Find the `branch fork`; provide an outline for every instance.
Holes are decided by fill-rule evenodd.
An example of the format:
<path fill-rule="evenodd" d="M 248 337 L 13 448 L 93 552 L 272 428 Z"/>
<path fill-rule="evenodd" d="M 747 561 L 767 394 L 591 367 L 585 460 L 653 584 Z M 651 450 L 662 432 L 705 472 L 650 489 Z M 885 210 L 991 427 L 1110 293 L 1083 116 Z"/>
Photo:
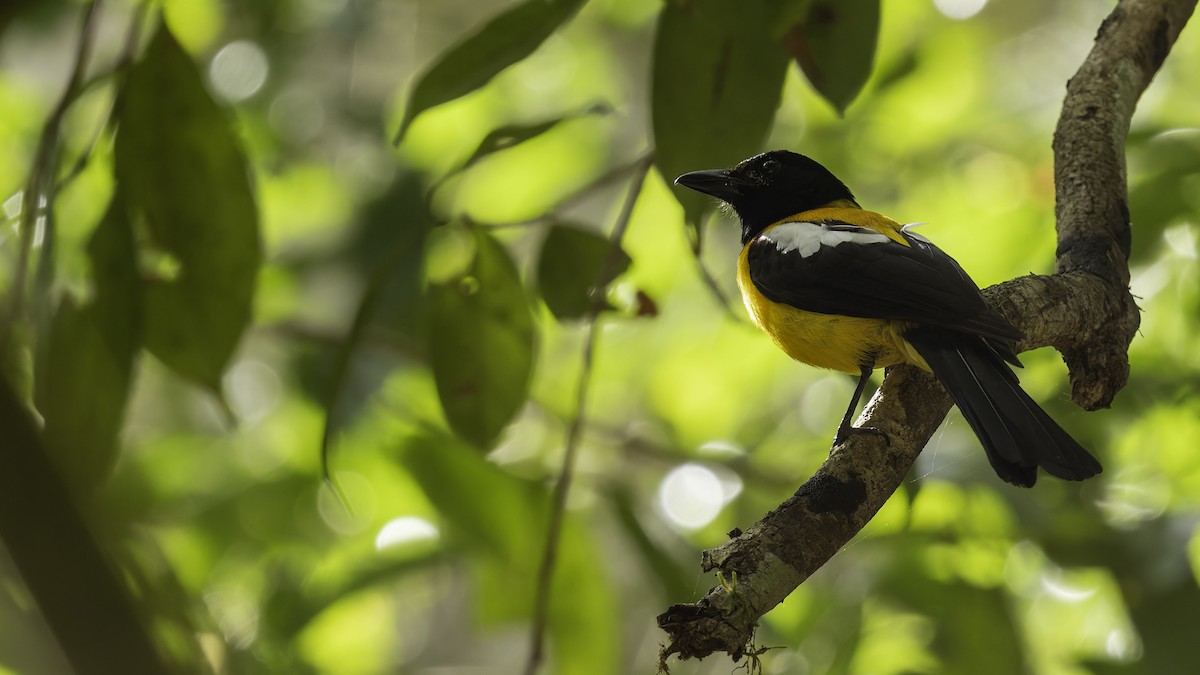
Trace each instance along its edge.
<path fill-rule="evenodd" d="M 1197 0 L 1121 0 L 1099 29 L 1094 47 L 1070 82 L 1054 139 L 1057 237 L 1056 274 L 1024 276 L 984 290 L 989 302 L 1024 333 L 1020 351 L 1050 345 L 1061 352 L 1069 369 L 1073 400 L 1087 411 L 1107 407 L 1129 378 L 1128 348 L 1141 320 L 1129 287 L 1130 220 L 1127 199 L 1124 146 L 1135 106 L 1194 10 Z M 726 580 L 695 603 L 673 605 L 657 618 L 670 640 L 660 651 L 660 669 L 665 670 L 668 657 L 701 658 L 722 650 L 735 661 L 753 653 L 751 643 L 758 620 L 849 542 L 897 489 L 952 405 L 934 377 L 909 366 L 890 368 L 881 387 L 866 406 L 858 424 L 883 429 L 892 442 L 860 433 L 835 446 L 825 464 L 788 500 L 723 545 L 702 553 L 702 568 Z"/>

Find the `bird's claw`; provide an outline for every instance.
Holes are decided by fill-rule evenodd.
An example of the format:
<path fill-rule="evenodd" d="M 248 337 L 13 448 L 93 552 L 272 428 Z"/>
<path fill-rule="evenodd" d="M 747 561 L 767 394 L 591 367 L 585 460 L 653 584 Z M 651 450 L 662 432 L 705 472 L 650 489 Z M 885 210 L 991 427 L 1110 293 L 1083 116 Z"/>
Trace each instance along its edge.
<path fill-rule="evenodd" d="M 835 447 L 845 442 L 853 435 L 868 435 L 880 437 L 884 440 L 885 444 L 890 447 L 890 436 L 884 430 L 874 427 L 850 427 L 839 430 L 835 437 L 834 442 Z"/>

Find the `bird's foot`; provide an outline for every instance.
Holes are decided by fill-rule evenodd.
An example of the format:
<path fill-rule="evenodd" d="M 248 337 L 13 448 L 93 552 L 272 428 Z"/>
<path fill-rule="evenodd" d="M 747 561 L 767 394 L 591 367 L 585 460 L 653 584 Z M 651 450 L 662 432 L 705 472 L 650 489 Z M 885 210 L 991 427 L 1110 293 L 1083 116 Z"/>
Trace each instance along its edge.
<path fill-rule="evenodd" d="M 890 446 L 891 441 L 889 435 L 881 429 L 874 427 L 858 427 L 848 426 L 838 430 L 834 440 L 835 447 L 845 442 L 853 435 L 868 435 L 880 437 L 884 440 L 886 446 Z"/>

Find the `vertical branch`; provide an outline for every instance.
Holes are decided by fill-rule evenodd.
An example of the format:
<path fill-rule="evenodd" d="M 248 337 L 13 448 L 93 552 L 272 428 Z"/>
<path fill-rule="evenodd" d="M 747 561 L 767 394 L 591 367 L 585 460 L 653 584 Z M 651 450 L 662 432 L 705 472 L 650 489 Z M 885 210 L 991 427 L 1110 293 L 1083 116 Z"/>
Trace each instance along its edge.
<path fill-rule="evenodd" d="M 81 675 L 120 673 L 159 673 L 168 672 L 137 607 L 57 474 L 41 442 L 35 423 L 11 385 L 0 377 L 0 428 L 5 432 L 0 447 L 0 536 L 70 664 Z"/>
<path fill-rule="evenodd" d="M 1128 288 L 1130 277 L 1127 263 L 1131 242 L 1125 159 L 1125 144 L 1136 103 L 1159 69 L 1196 6 L 1196 0 L 1122 0 L 1100 26 L 1092 50 L 1069 83 L 1053 142 L 1055 164 L 1056 222 L 1058 236 L 1057 271 L 1063 273 L 1082 272 L 1101 279 L 1110 286 L 1110 313 L 1114 320 L 1097 323 L 1092 336 L 1061 349 L 1071 375 L 1073 400 L 1087 410 L 1106 407 L 1129 378 L 1127 348 L 1138 327 L 1138 311 Z"/>
<path fill-rule="evenodd" d="M 565 517 L 566 504 L 582 431 L 586 423 L 586 405 L 600 325 L 599 316 L 604 306 L 603 298 L 594 298 L 595 302 L 585 320 L 585 333 L 580 372 L 576 393 L 576 410 L 566 434 L 564 454 L 551 496 L 551 505 L 541 562 L 539 567 L 530 640 L 530 649 L 524 675 L 535 675 L 544 657 L 545 634 L 549 618 L 550 599 L 558 549 Z M 603 288 L 601 281 L 609 275 L 617 257 L 621 242 L 627 230 L 634 206 L 640 194 L 648 172 L 653 163 L 653 154 L 647 154 L 639 163 L 631 178 L 630 187 L 611 234 L 609 251 L 598 275 L 595 288 Z"/>

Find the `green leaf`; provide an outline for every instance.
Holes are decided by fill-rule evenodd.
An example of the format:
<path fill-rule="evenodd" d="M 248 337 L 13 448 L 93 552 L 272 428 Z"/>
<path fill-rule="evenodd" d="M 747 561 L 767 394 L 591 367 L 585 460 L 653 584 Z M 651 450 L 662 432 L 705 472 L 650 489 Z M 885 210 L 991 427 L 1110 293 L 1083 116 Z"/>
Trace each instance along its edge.
<path fill-rule="evenodd" d="M 813 87 L 841 115 L 859 93 L 871 74 L 880 24 L 880 11 L 879 0 L 814 0 L 809 7 L 804 19 L 789 30 L 784 39 L 786 47 L 803 71 Z"/>
<path fill-rule="evenodd" d="M 457 439 L 432 430 L 404 441 L 400 458 L 448 525 L 474 547 L 474 568 L 478 577 L 476 597 L 483 620 L 496 622 L 526 619 L 532 610 L 546 527 L 549 501 L 543 484 L 509 474 Z M 590 530 L 576 514 L 568 512 L 563 523 L 551 593 L 548 633 L 552 641 L 556 673 L 588 675 L 620 672 L 615 598 L 619 597 L 606 573 L 606 560 Z"/>
<path fill-rule="evenodd" d="M 141 320 L 140 292 L 133 235 L 118 195 L 96 229 L 88 246 L 96 297 L 81 307 L 69 296 L 62 299 L 50 326 L 45 367 L 39 379 L 38 408 L 45 421 L 43 433 L 44 443 L 70 485 L 77 492 L 86 491 L 103 481 L 115 462 L 119 447 L 118 440 L 129 392 L 135 355 L 139 345 Z"/>
<path fill-rule="evenodd" d="M 1000 675 L 1022 671 L 1025 660 L 1025 650 L 1005 593 L 997 589 L 983 589 L 965 584 L 952 584 L 942 592 L 944 604 L 940 603 L 929 613 L 940 612 L 943 629 L 938 636 L 935 645 L 943 660 L 947 672 L 973 672 L 982 675 L 992 673 Z M 989 652 L 992 656 L 986 660 L 979 659 L 979 653 Z"/>
<path fill-rule="evenodd" d="M 146 347 L 178 374 L 217 391 L 221 375 L 251 317 L 255 281 L 262 255 L 256 207 L 250 187 L 247 164 L 226 116 L 205 89 L 199 70 L 161 22 L 141 59 L 133 66 L 123 92 L 115 150 L 117 175 L 132 211 L 145 220 L 151 244 L 179 264 L 174 278 L 148 282 L 145 287 Z"/>
<path fill-rule="evenodd" d="M 551 312 L 561 321 L 584 318 L 596 303 L 609 307 L 604 298 L 604 288 L 627 269 L 631 261 L 628 255 L 618 247 L 611 263 L 608 261 L 611 245 L 609 240 L 593 232 L 566 224 L 556 224 L 550 227 L 539 256 L 537 276 L 541 295 Z"/>
<path fill-rule="evenodd" d="M 553 671 L 559 675 L 601 675 L 623 673 L 619 634 L 617 602 L 620 592 L 606 573 L 612 562 L 595 540 L 592 529 L 576 514 L 568 513 L 563 526 L 553 581 L 548 626 L 555 663 Z"/>
<path fill-rule="evenodd" d="M 1174 129 L 1158 135 L 1130 147 L 1130 166 L 1142 166 L 1145 173 L 1130 182 L 1128 203 L 1133 224 L 1131 262 L 1146 262 L 1154 259 L 1161 251 L 1163 233 L 1168 227 L 1189 217 L 1194 211 L 1192 199 L 1195 189 L 1188 186 L 1200 183 L 1200 129 Z"/>
<path fill-rule="evenodd" d="M 786 72 L 787 55 L 771 34 L 772 10 L 765 1 L 731 2 L 725 0 L 697 0 L 688 3 L 666 2 L 660 17 L 655 38 L 652 91 L 652 119 L 656 148 L 656 165 L 667 182 L 683 172 L 730 166 L 760 150 L 774 118 Z M 672 192 L 684 207 L 687 221 L 695 227 L 712 204 L 711 198 L 681 188 Z"/>
<path fill-rule="evenodd" d="M 431 66 L 417 77 L 394 142 L 399 144 L 413 119 L 427 109 L 465 95 L 481 87 L 509 66 L 527 57 L 564 22 L 573 16 L 585 0 L 526 0 L 494 18 L 441 54 Z"/>
<path fill-rule="evenodd" d="M 545 524 L 545 492 L 539 484 L 508 474 L 457 438 L 432 430 L 406 439 L 401 447 L 401 461 L 416 480 L 439 513 L 465 542 L 477 550 L 486 551 L 515 566 L 533 568 Z"/>
<path fill-rule="evenodd" d="M 605 103 L 597 103 L 580 110 L 533 123 L 504 125 L 490 131 L 481 141 L 473 153 L 458 171 L 467 169 L 483 158 L 496 152 L 510 148 L 532 139 L 552 129 L 562 122 L 592 115 L 607 115 L 612 113 L 612 107 Z"/>
<path fill-rule="evenodd" d="M 638 513 L 640 505 L 632 489 L 621 487 L 609 492 L 609 500 L 619 526 L 626 539 L 640 556 L 648 572 L 652 572 L 657 580 L 657 588 L 661 590 L 661 596 L 669 602 L 677 602 L 689 597 L 695 590 L 693 578 L 695 574 L 694 551 L 683 545 L 681 538 L 676 538 L 676 542 L 681 544 L 677 549 L 687 549 L 691 556 L 686 562 L 679 556 L 673 554 L 644 527 Z"/>
<path fill-rule="evenodd" d="M 429 354 L 440 400 L 450 426 L 461 437 L 482 449 L 489 448 L 526 400 L 535 352 L 534 327 L 532 313 L 515 264 L 502 245 L 482 229 L 474 228 L 475 256 L 471 266 L 460 278 L 430 286 Z"/>
<path fill-rule="evenodd" d="M 425 342 L 425 325 L 423 253 L 427 237 L 434 226 L 434 219 L 421 195 L 422 186 L 415 173 L 407 175 L 392 186 L 390 190 L 366 208 L 362 224 L 351 247 L 349 261 L 360 269 L 372 269 L 347 334 L 335 350 L 323 354 L 332 358 L 332 372 L 324 396 L 326 403 L 326 415 L 320 450 L 321 473 L 329 481 L 328 463 L 339 431 L 363 405 L 363 399 L 372 396 L 387 375 L 386 370 L 373 367 L 366 370 L 369 375 L 356 377 L 353 366 L 362 349 L 364 339 L 373 327 L 395 338 L 401 348 Z"/>

